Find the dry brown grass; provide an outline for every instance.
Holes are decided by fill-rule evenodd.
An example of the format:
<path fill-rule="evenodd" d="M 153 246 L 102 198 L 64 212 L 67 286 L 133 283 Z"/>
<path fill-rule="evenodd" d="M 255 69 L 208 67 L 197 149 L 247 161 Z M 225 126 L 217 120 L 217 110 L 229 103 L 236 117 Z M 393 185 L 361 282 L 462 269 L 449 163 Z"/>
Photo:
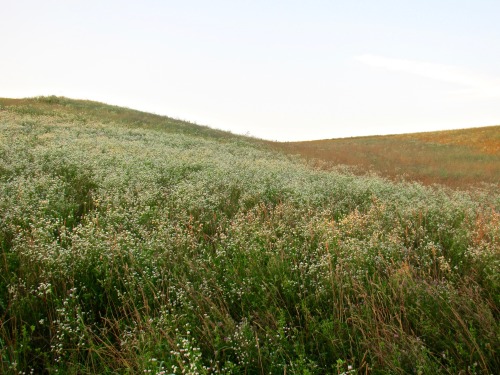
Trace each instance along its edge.
<path fill-rule="evenodd" d="M 488 126 L 490 127 L 485 127 L 465 129 L 444 131 L 430 132 L 400 135 L 394 136 L 405 140 L 412 139 L 417 139 L 424 142 L 441 144 L 446 145 L 455 145 L 464 146 L 487 154 L 496 155 L 500 155 L 500 126 Z"/>
<path fill-rule="evenodd" d="M 272 143 L 271 146 L 291 154 L 298 154 L 310 160 L 317 160 L 326 162 L 330 165 L 342 164 L 354 167 L 359 173 L 374 172 L 396 180 L 403 178 L 429 184 L 439 183 L 456 188 L 465 188 L 483 183 L 497 184 L 500 180 L 500 126 L 486 127 L 436 132 L 381 136 L 360 137 L 300 142 Z"/>

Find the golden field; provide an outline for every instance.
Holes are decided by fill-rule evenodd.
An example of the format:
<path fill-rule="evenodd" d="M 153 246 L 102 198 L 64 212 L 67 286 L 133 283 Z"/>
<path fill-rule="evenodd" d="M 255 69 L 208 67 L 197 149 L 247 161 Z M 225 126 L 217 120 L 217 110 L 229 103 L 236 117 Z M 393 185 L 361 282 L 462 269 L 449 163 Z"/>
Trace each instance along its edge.
<path fill-rule="evenodd" d="M 396 180 L 415 180 L 427 185 L 437 183 L 456 188 L 463 188 L 484 183 L 498 183 L 500 178 L 500 126 L 490 126 L 478 128 L 397 135 L 359 137 L 299 142 L 272 143 L 271 146 L 291 154 L 297 154 L 310 160 L 315 164 L 324 168 L 334 165 L 343 164 L 353 167 L 356 173 L 372 172 Z"/>

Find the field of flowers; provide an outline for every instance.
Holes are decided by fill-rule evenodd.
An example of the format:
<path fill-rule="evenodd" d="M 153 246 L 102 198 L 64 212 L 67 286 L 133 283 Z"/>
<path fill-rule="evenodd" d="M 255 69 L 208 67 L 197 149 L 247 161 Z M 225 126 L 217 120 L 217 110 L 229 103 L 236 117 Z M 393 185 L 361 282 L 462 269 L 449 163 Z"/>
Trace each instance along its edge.
<path fill-rule="evenodd" d="M 0 374 L 136 374 L 497 374 L 500 368 L 500 199 L 497 185 L 463 192 L 407 182 L 395 183 L 376 176 L 355 176 L 346 169 L 318 170 L 297 159 L 273 151 L 259 141 L 166 118 L 89 102 L 50 97 L 25 100 L 0 100 Z"/>

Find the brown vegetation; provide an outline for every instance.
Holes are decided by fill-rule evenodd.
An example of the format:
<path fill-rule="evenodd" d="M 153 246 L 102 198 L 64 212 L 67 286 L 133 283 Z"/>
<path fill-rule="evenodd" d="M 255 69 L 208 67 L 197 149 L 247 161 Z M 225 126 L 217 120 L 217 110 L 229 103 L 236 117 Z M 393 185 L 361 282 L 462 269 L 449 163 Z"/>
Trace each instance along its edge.
<path fill-rule="evenodd" d="M 271 145 L 290 154 L 297 154 L 317 162 L 326 162 L 328 166 L 341 164 L 354 167 L 359 172 L 374 172 L 393 179 L 408 179 L 430 184 L 438 183 L 457 188 L 463 188 L 484 183 L 500 183 L 500 126 L 444 131 L 397 135 L 361 137 L 300 142 L 275 143 Z"/>

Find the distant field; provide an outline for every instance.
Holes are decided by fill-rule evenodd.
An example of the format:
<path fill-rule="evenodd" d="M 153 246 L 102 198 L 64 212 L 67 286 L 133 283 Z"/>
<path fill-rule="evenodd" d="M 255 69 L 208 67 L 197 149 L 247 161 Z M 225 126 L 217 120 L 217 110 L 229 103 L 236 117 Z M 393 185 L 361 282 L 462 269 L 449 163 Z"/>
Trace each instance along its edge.
<path fill-rule="evenodd" d="M 272 146 L 291 154 L 298 154 L 309 159 L 315 159 L 332 164 L 343 164 L 357 168 L 358 172 L 371 171 L 396 180 L 403 178 L 410 180 L 415 180 L 425 184 L 439 183 L 454 187 L 463 188 L 484 183 L 500 183 L 500 126 L 491 126 L 478 128 L 422 133 L 382 136 L 359 137 L 301 142 L 276 143 Z"/>

